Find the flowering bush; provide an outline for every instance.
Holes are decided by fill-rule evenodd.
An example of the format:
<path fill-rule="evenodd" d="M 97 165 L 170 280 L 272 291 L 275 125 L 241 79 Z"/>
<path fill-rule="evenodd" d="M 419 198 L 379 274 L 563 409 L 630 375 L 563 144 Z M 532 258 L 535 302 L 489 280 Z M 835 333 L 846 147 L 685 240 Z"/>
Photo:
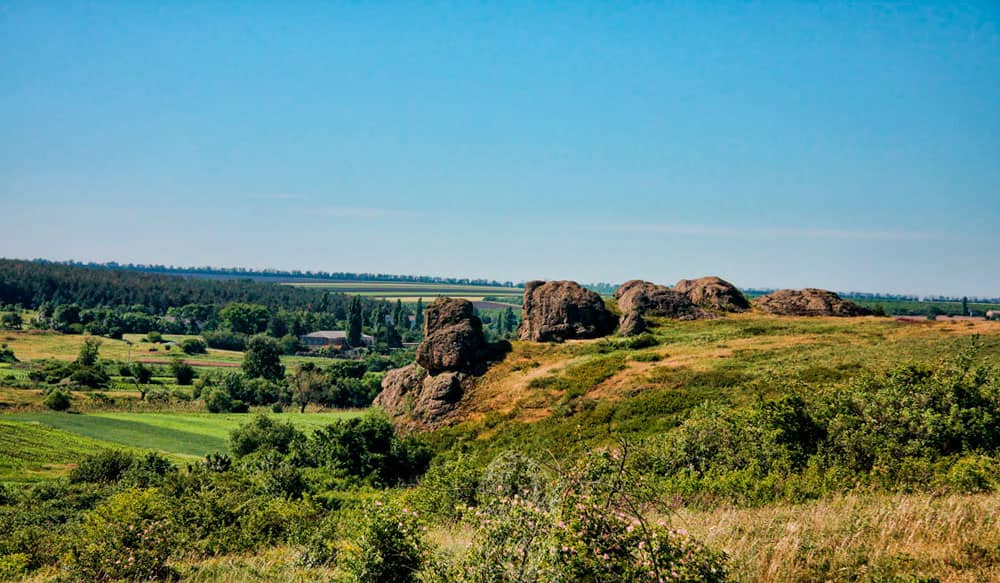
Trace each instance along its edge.
<path fill-rule="evenodd" d="M 425 528 L 420 524 L 417 513 L 390 501 L 377 500 L 364 507 L 357 517 L 356 530 L 337 552 L 337 563 L 355 580 L 360 582 L 407 583 L 417 581 L 417 575 L 427 560 L 430 548 L 425 537 Z"/>
<path fill-rule="evenodd" d="M 98 582 L 117 580 L 144 581 L 165 578 L 169 573 L 166 563 L 175 546 L 175 528 L 165 499 L 155 489 L 126 491 L 115 495 L 85 514 L 76 536 L 72 537 L 67 564 L 71 579 L 79 581 Z"/>

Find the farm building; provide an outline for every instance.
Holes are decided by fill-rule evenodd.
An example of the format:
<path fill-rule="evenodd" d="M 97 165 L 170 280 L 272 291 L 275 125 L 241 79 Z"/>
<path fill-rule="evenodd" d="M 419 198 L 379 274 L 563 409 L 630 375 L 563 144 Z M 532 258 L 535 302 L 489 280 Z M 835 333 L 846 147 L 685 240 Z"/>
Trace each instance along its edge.
<path fill-rule="evenodd" d="M 1000 320 L 1000 310 L 990 310 L 986 312 L 985 317 L 989 320 Z"/>
<path fill-rule="evenodd" d="M 310 348 L 317 348 L 329 346 L 334 346 L 342 348 L 350 347 L 347 341 L 347 333 L 344 331 L 316 331 L 300 337 L 301 342 L 306 346 Z M 361 338 L 363 346 L 371 346 L 374 342 L 373 336 L 363 334 Z"/>

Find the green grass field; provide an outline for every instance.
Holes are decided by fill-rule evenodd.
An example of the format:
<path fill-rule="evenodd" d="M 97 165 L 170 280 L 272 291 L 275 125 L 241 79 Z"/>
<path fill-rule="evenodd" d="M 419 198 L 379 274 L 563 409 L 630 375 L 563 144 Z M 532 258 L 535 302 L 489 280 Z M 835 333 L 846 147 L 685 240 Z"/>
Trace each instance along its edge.
<path fill-rule="evenodd" d="M 46 412 L 0 415 L 0 481 L 33 481 L 65 474 L 82 456 L 110 448 L 123 448 L 139 450 L 156 450 L 178 461 L 192 461 L 210 453 L 226 451 L 229 432 L 250 420 L 251 415 L 195 413 L 128 413 L 108 412 L 81 414 Z M 341 412 L 268 414 L 308 431 L 361 413 L 350 411 Z"/>

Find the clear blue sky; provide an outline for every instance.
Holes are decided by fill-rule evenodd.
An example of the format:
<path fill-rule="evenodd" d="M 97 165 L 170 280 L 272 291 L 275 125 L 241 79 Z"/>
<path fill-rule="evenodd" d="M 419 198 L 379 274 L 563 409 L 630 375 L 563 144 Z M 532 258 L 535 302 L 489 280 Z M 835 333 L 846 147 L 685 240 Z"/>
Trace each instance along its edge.
<path fill-rule="evenodd" d="M 0 2 L 0 256 L 156 263 L 412 273 L 519 280 L 538 278 L 616 281 L 639 277 L 669 284 L 682 277 L 718 274 L 743 287 L 822 287 L 845 290 L 1000 296 L 1000 3 L 745 3 L 516 3 L 102 2 Z"/>

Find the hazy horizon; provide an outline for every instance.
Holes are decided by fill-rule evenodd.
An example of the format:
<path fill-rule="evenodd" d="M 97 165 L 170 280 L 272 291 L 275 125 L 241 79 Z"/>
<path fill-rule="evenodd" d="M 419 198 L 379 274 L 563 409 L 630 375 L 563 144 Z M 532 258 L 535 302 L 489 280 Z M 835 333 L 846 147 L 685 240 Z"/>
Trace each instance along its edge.
<path fill-rule="evenodd" d="M 517 281 L 544 279 L 618 282 L 638 278 L 664 283 L 715 273 L 743 288 L 824 288 L 842 291 L 987 297 L 1000 294 L 1000 4 L 923 2 L 904 6 L 838 3 L 621 5 L 616 3 L 382 6 L 278 3 L 234 7 L 145 2 L 108 4 L 0 2 L 0 206 L 0 256 L 107 262 L 418 274 Z"/>

